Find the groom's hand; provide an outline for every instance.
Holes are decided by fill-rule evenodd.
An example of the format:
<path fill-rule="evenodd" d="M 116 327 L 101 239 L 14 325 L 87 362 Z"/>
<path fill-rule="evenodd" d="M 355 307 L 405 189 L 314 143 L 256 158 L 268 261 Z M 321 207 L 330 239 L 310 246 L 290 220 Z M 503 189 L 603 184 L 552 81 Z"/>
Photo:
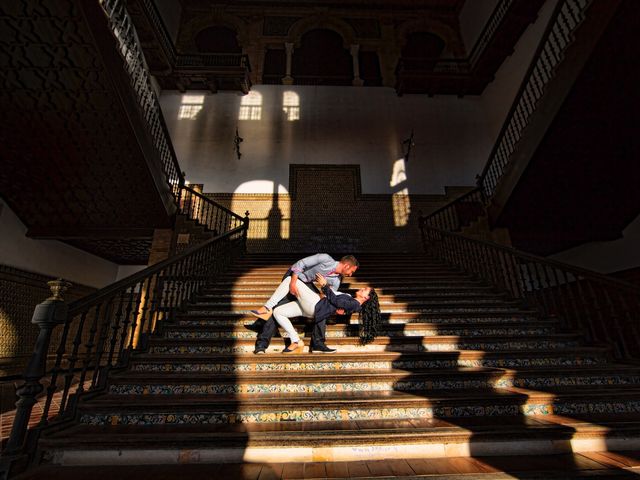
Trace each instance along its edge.
<path fill-rule="evenodd" d="M 294 273 L 294 274 L 291 275 L 290 282 L 289 293 L 297 298 L 299 294 L 297 286 L 298 275 Z"/>

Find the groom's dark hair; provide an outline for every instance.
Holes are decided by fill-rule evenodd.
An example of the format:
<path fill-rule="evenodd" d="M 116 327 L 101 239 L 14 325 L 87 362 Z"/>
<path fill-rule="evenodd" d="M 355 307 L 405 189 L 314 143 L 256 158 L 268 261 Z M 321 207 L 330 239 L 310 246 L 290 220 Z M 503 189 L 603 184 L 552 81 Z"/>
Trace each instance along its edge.
<path fill-rule="evenodd" d="M 359 267 L 359 263 L 357 259 L 352 255 L 345 255 L 347 256 L 343 256 L 340 260 L 341 263 L 347 263 L 353 266 L 358 267 Z"/>

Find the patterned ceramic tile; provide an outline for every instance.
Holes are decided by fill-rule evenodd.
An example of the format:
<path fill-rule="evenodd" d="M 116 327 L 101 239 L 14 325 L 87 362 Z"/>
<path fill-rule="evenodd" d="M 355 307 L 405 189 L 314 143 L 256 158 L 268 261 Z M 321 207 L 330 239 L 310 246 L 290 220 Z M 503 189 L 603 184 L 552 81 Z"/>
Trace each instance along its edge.
<path fill-rule="evenodd" d="M 199 424 L 247 423 L 292 421 L 307 422 L 376 419 L 445 418 L 493 416 L 535 416 L 555 414 L 562 415 L 573 415 L 595 413 L 640 413 L 640 401 L 600 402 L 560 402 L 553 403 L 500 404 L 443 406 L 423 407 L 363 408 L 308 410 L 236 411 L 238 412 L 214 411 L 203 413 L 142 413 L 132 414 L 112 413 L 100 414 L 84 413 L 80 419 L 81 423 L 93 425 L 117 425 Z"/>

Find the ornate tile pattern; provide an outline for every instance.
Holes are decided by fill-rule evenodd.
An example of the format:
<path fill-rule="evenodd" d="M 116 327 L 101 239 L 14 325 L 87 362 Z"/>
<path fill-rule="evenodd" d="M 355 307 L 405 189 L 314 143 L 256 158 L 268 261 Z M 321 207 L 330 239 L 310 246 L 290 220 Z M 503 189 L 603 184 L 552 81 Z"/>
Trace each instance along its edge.
<path fill-rule="evenodd" d="M 215 411 L 196 413 L 151 413 L 129 414 L 116 413 L 96 414 L 84 413 L 80 419 L 81 423 L 93 425 L 147 425 L 170 424 L 212 424 L 296 421 L 301 422 L 384 419 L 439 418 L 473 417 L 480 416 L 535 416 L 555 414 L 562 415 L 570 415 L 596 413 L 640 413 L 640 401 L 622 401 L 618 402 L 585 402 L 508 404 L 414 407 L 333 409 L 317 410 L 278 409 L 270 411 L 237 411 L 233 412 Z"/>

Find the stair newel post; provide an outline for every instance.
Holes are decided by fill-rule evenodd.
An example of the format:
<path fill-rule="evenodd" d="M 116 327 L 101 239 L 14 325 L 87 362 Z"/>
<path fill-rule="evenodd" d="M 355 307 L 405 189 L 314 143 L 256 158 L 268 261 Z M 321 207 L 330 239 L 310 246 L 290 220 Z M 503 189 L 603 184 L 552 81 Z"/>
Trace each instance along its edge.
<path fill-rule="evenodd" d="M 66 345 L 72 319 L 67 316 L 60 340 L 58 348 L 56 351 L 56 359 L 53 367 L 51 371 L 51 379 L 48 387 L 47 388 L 47 394 L 45 404 L 41 418 L 38 426 L 43 426 L 47 425 L 49 411 L 53 400 L 53 396 L 57 390 L 57 386 L 58 378 L 62 371 L 61 367 L 63 358 L 66 351 Z"/>
<path fill-rule="evenodd" d="M 246 209 L 245 214 L 243 221 L 242 242 L 243 243 L 242 250 L 243 254 L 247 252 L 247 245 L 248 231 L 250 223 L 250 219 L 249 218 L 250 212 Z"/>
<path fill-rule="evenodd" d="M 3 455 L 10 455 L 19 453 L 23 447 L 32 410 L 37 401 L 37 395 L 41 393 L 44 388 L 40 381 L 46 373 L 46 362 L 52 333 L 56 326 L 64 324 L 67 318 L 68 308 L 63 297 L 64 292 L 72 285 L 61 279 L 48 282 L 53 295 L 35 307 L 32 322 L 40 328 L 33 353 L 23 376 L 25 382 L 16 391 L 18 398 L 16 405 L 16 412 L 11 432 Z"/>

